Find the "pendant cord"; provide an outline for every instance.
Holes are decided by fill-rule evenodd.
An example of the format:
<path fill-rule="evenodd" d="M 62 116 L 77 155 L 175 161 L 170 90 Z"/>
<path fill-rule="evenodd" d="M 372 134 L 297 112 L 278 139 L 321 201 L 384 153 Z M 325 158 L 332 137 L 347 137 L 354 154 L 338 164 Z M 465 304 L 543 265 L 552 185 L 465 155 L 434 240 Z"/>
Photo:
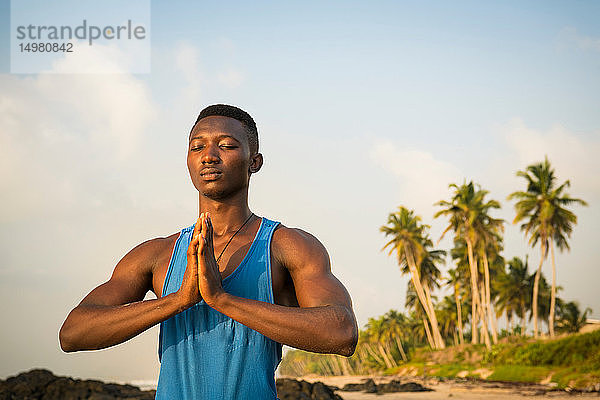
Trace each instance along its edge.
<path fill-rule="evenodd" d="M 251 213 L 250 215 L 242 225 L 236 231 L 231 237 L 221 252 L 216 260 L 217 265 L 219 265 L 219 260 L 220 262 L 221 257 L 226 249 L 233 239 L 242 229 L 250 220 L 254 214 L 255 213 Z"/>

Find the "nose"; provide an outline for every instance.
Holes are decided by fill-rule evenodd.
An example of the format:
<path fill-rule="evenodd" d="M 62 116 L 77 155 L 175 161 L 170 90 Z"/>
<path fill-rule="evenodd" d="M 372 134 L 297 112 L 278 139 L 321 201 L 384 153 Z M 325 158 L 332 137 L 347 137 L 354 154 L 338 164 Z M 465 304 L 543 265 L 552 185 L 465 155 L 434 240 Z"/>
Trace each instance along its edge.
<path fill-rule="evenodd" d="M 203 164 L 213 164 L 218 163 L 220 162 L 220 158 L 218 154 L 218 146 L 208 145 L 207 145 L 202 153 L 202 155 L 201 160 Z"/>

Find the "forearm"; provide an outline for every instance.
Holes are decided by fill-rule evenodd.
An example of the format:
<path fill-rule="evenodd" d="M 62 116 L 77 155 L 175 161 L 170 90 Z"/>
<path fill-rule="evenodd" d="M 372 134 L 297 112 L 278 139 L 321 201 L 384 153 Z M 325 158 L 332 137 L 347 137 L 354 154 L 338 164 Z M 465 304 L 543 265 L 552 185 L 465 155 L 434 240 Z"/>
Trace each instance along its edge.
<path fill-rule="evenodd" d="M 156 299 L 139 301 L 127 304 L 114 306 L 94 305 L 80 305 L 73 309 L 63 324 L 59 335 L 61 347 L 64 351 L 69 352 L 84 350 L 96 350 L 112 346 L 126 341 L 155 325 L 182 311 L 183 308 L 175 293 Z"/>
<path fill-rule="evenodd" d="M 358 331 L 353 312 L 350 308 L 342 305 L 330 305 L 315 307 L 289 307 L 237 297 L 224 292 L 211 306 L 220 312 L 278 342 L 293 347 L 309 351 L 321 353 L 333 353 L 348 356 L 353 354 L 356 344 Z"/>

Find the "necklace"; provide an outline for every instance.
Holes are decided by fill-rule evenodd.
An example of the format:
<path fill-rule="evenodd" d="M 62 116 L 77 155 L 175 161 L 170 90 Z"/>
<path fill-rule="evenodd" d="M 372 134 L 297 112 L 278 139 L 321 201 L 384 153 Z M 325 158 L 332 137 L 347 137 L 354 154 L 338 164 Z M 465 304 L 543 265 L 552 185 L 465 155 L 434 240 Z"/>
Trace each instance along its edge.
<path fill-rule="evenodd" d="M 252 212 L 250 215 L 242 225 L 236 231 L 230 238 L 221 252 L 216 260 L 217 265 L 219 265 L 219 260 L 220 262 L 221 257 L 228 246 L 236 235 L 241 231 L 243 227 L 247 224 L 254 214 Z"/>

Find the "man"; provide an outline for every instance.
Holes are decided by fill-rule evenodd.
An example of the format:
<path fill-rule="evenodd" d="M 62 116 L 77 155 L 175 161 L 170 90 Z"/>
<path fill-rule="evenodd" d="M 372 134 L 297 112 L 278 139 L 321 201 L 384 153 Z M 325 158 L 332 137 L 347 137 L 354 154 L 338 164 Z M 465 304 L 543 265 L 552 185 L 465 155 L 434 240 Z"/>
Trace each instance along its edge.
<path fill-rule="evenodd" d="M 109 281 L 95 288 L 69 314 L 60 331 L 61 348 L 67 352 L 105 348 L 124 342 L 160 322 L 159 354 L 161 366 L 156 399 L 276 399 L 274 372 L 281 358 L 281 344 L 315 352 L 352 356 L 357 342 L 357 328 L 349 294 L 331 272 L 327 251 L 315 237 L 299 229 L 290 228 L 251 213 L 248 204 L 249 177 L 260 170 L 264 159 L 258 151 L 258 132 L 252 117 L 239 108 L 226 105 L 214 105 L 206 108 L 199 115 L 190 133 L 187 160 L 190 177 L 199 194 L 199 217 L 195 224 L 173 235 L 144 242 L 132 250 L 119 261 Z M 156 294 L 156 299 L 142 300 L 150 289 Z"/>

